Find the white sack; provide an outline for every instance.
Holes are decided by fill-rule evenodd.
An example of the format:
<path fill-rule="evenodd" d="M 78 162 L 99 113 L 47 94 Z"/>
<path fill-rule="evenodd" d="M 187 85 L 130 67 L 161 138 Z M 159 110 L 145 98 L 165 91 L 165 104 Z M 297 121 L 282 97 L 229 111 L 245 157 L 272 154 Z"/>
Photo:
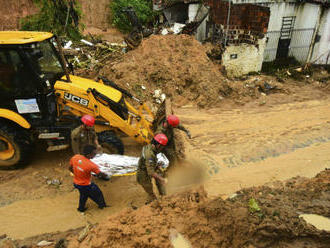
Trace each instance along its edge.
<path fill-rule="evenodd" d="M 91 161 L 95 163 L 99 167 L 100 171 L 106 174 L 111 177 L 111 176 L 116 175 L 123 175 L 129 173 L 133 173 L 137 171 L 139 157 L 125 156 L 126 155 L 109 154 L 104 153 L 102 154 L 97 154 Z M 169 164 L 169 160 L 167 158 L 163 153 L 159 153 L 158 155 L 157 153 L 157 162 L 163 169 L 167 168 Z"/>

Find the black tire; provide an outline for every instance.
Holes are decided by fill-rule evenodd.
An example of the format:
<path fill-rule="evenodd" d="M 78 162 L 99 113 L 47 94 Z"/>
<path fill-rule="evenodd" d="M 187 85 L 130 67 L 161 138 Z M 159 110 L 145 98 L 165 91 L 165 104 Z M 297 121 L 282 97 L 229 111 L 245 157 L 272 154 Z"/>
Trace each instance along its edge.
<path fill-rule="evenodd" d="M 3 151 L 0 151 L 0 169 L 12 169 L 17 167 L 28 163 L 33 149 L 33 143 L 31 138 L 29 132 L 22 128 L 14 124 L 0 122 L 0 137 L 2 144 L 6 144 L 7 150 Z"/>
<path fill-rule="evenodd" d="M 124 147 L 123 143 L 120 138 L 118 138 L 114 132 L 110 131 L 104 131 L 99 133 L 98 134 L 98 141 L 101 146 L 102 146 L 103 150 L 105 153 L 114 154 L 119 154 L 123 155 L 124 153 Z"/>

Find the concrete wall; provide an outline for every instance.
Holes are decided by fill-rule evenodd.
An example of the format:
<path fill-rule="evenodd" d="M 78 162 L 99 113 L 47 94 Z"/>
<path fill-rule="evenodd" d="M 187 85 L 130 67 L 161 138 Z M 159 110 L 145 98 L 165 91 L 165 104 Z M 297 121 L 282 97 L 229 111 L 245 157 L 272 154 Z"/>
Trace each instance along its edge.
<path fill-rule="evenodd" d="M 310 4 L 308 3 L 300 4 L 296 2 L 274 2 L 276 3 L 263 4 L 268 6 L 270 9 L 271 15 L 270 13 L 270 18 L 268 26 L 268 31 L 280 31 L 282 24 L 282 18 L 289 16 L 296 16 L 295 24 L 294 28 L 297 29 L 310 28 L 314 28 L 317 21 L 318 16 L 318 12 L 320 8 L 320 6 L 316 4 Z"/>
<path fill-rule="evenodd" d="M 230 7 L 230 14 L 229 11 L 229 2 L 222 0 L 207 0 L 206 3 L 211 7 L 210 18 L 215 24 L 219 24 L 227 26 L 228 15 L 229 13 L 229 29 L 240 29 L 253 31 L 261 33 L 266 33 L 269 21 L 270 13 L 269 8 L 261 6 L 248 4 L 232 4 Z"/>
<path fill-rule="evenodd" d="M 312 40 L 313 30 L 316 26 L 319 15 L 321 9 L 320 5 L 316 4 L 304 3 L 280 2 L 278 3 L 275 2 L 266 4 L 270 7 L 271 14 L 268 29 L 268 33 L 267 35 L 269 38 L 266 48 L 264 57 L 265 61 L 273 61 L 276 57 L 278 43 L 280 36 L 280 32 L 282 25 L 282 17 L 295 16 L 295 21 L 290 46 L 289 56 L 293 56 L 299 61 L 303 63 L 306 61 L 309 51 Z"/>
<path fill-rule="evenodd" d="M 283 17 L 292 16 L 296 16 L 294 30 L 291 41 L 289 55 L 294 57 L 299 61 L 303 63 L 306 62 L 311 45 L 313 33 L 318 21 L 319 15 L 320 17 L 322 7 L 320 4 L 312 3 L 301 3 L 296 0 L 233 0 L 233 3 L 238 4 L 244 4 L 248 3 L 261 5 L 270 7 L 270 18 L 268 28 L 268 42 L 265 50 L 264 61 L 273 61 L 276 57 L 278 43 Z M 330 46 L 330 19 L 329 8 L 327 8 L 321 17 L 321 25 L 318 34 L 321 37 L 320 41 L 315 44 L 313 51 L 312 61 L 321 56 L 316 63 L 325 64 L 327 59 L 327 54 L 324 54 Z"/>
<path fill-rule="evenodd" d="M 305 3 L 307 4 L 298 5 L 298 8 L 295 9 L 296 13 L 295 12 L 296 18 L 295 29 L 304 29 L 306 30 L 296 31 L 293 34 L 290 46 L 292 47 L 290 50 L 289 56 L 295 57 L 299 62 L 304 63 L 306 62 L 308 54 L 311 48 L 312 37 L 315 29 L 317 25 L 321 9 L 320 5 Z"/>
<path fill-rule="evenodd" d="M 225 1 L 215 0 L 207 0 L 207 3 L 211 8 L 210 18 L 212 22 L 226 30 L 227 36 L 226 41 L 228 45 L 225 51 L 222 55 L 222 64 L 225 68 L 228 76 L 233 77 L 237 77 L 251 72 L 260 71 L 262 66 L 265 41 L 264 34 L 266 33 L 270 16 L 270 11 L 268 7 L 248 4 L 245 1 L 244 4 L 235 4 L 230 6 L 230 10 L 228 30 L 227 29 L 227 20 L 229 12 L 229 3 Z"/>
<path fill-rule="evenodd" d="M 264 4 L 277 3 L 282 2 L 291 3 L 295 3 L 298 1 L 296 0 L 233 0 L 231 1 L 235 4 L 247 3 L 252 4 Z"/>
<path fill-rule="evenodd" d="M 330 8 L 326 9 L 325 10 L 321 16 L 320 25 L 318 32 L 319 37 L 320 35 L 320 41 L 316 42 L 314 47 L 311 62 L 315 62 L 317 64 L 330 64 Z"/>
<path fill-rule="evenodd" d="M 263 59 L 263 55 L 266 43 L 266 39 L 264 38 L 258 40 L 258 46 L 243 43 L 239 45 L 232 46 L 228 46 L 222 56 L 222 64 L 225 68 L 228 76 L 231 77 L 238 77 L 247 73 L 261 70 Z"/>

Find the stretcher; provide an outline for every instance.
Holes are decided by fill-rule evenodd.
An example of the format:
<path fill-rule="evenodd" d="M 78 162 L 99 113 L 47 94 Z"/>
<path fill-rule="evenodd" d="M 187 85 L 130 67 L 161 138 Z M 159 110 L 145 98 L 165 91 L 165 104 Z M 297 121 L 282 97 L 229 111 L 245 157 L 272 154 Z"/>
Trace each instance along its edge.
<path fill-rule="evenodd" d="M 104 153 L 100 154 L 97 154 L 91 161 L 95 163 L 99 167 L 100 171 L 104 173 L 110 177 L 115 176 L 128 176 L 136 174 L 138 166 L 139 157 L 130 156 L 114 154 L 109 154 Z M 166 156 L 162 153 L 157 153 L 157 163 L 161 168 L 162 170 L 166 170 L 169 164 L 169 161 Z"/>

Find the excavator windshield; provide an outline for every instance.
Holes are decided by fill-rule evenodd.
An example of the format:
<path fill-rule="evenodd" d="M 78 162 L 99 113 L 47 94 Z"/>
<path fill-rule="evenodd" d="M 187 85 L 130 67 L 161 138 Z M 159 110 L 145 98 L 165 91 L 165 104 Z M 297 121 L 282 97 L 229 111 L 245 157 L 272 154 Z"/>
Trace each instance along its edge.
<path fill-rule="evenodd" d="M 42 78 L 52 83 L 61 78 L 65 74 L 59 55 L 52 42 L 52 38 L 41 42 L 23 45 L 23 49 L 24 53 L 28 60 L 31 64 L 36 73 Z"/>

